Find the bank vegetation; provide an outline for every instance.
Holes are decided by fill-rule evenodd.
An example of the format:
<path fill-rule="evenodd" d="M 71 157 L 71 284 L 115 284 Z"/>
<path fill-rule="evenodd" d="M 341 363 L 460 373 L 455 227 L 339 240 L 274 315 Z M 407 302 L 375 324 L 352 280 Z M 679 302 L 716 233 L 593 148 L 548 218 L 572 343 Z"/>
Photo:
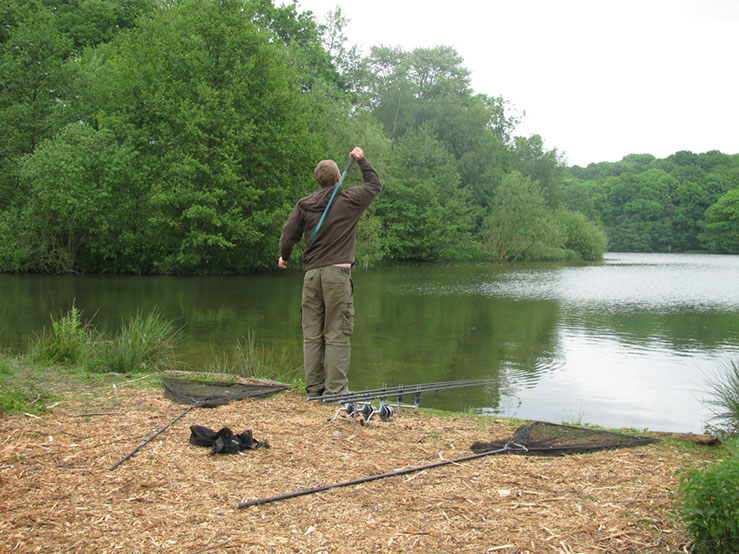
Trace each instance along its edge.
<path fill-rule="evenodd" d="M 469 71 L 455 49 L 444 46 L 407 51 L 377 44 L 366 54 L 351 46 L 344 32 L 347 22 L 339 7 L 322 23 L 293 4 L 277 5 L 270 0 L 225 1 L 89 0 L 11 0 L 0 7 L 0 221 L 0 271 L 131 273 L 240 273 L 274 268 L 280 229 L 296 200 L 316 189 L 311 170 L 320 158 L 345 159 L 352 146 L 361 145 L 381 175 L 385 190 L 360 223 L 357 259 L 362 266 L 388 261 L 487 260 L 599 260 L 605 250 L 737 252 L 737 196 L 739 156 L 680 152 L 662 161 L 647 155 L 629 156 L 619 163 L 569 169 L 564 153 L 546 147 L 540 135 L 518 136 L 515 131 L 522 116 L 505 98 L 471 89 Z M 347 185 L 357 184 L 358 172 L 353 171 Z"/>

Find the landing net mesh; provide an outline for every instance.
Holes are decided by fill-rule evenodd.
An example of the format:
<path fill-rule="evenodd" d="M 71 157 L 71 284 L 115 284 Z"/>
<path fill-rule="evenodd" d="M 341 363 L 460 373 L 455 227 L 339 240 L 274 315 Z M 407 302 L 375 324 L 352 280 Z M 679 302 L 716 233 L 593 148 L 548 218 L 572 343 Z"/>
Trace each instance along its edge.
<path fill-rule="evenodd" d="M 502 451 L 521 454 L 560 455 L 639 446 L 655 443 L 657 439 L 640 436 L 633 436 L 600 429 L 585 428 L 542 422 L 533 422 L 518 429 L 510 439 L 487 442 L 476 442 L 471 445 L 472 452 L 479 453 L 495 451 Z"/>
<path fill-rule="evenodd" d="M 288 385 L 279 383 L 263 384 L 250 384 L 234 382 L 211 381 L 165 377 L 161 377 L 165 390 L 165 396 L 179 403 L 190 405 L 196 403 L 203 407 L 212 407 L 226 404 L 232 401 L 247 398 L 265 398 L 287 389 Z"/>

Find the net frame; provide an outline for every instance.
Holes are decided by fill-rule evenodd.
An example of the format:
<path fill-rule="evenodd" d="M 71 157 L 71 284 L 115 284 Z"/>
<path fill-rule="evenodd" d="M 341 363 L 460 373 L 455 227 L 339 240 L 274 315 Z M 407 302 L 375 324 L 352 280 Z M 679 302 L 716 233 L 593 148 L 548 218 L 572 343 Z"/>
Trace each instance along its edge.
<path fill-rule="evenodd" d="M 446 460 L 422 466 L 412 467 L 391 472 L 270 497 L 240 503 L 236 506 L 239 509 L 326 491 L 336 488 L 356 485 L 386 478 L 405 475 L 451 464 L 457 464 L 492 455 L 512 453 L 522 454 L 559 455 L 588 452 L 645 445 L 660 442 L 656 438 L 624 435 L 616 432 L 535 421 L 519 428 L 512 437 L 506 440 L 485 443 L 475 442 L 471 448 L 480 450 L 475 454 L 451 460 Z M 573 439 L 574 435 L 580 437 L 576 443 Z M 568 435 L 570 442 L 564 442 Z M 547 435 L 551 440 L 543 440 Z M 531 437 L 537 437 L 536 442 Z"/>

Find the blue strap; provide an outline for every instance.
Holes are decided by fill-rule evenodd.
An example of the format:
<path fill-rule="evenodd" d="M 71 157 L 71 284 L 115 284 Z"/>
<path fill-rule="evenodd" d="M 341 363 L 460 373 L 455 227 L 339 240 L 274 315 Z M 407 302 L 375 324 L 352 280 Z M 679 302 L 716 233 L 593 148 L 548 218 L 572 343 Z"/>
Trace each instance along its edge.
<path fill-rule="evenodd" d="M 339 180 L 325 209 L 315 229 L 311 235 L 310 239 L 313 240 L 317 234 L 322 225 L 327 214 L 331 206 L 341 187 L 341 185 L 353 162 L 355 158 L 351 155 L 349 161 Z"/>

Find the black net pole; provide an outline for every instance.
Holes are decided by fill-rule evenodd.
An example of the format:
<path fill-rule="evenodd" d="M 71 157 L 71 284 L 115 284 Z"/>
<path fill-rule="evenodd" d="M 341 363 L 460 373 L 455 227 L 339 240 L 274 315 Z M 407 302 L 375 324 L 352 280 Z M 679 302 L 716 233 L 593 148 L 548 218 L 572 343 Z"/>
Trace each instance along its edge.
<path fill-rule="evenodd" d="M 325 491 L 335 488 L 361 484 L 389 477 L 398 476 L 451 464 L 474 460 L 485 456 L 509 452 L 513 453 L 550 455 L 557 454 L 594 452 L 605 449 L 629 447 L 649 444 L 657 441 L 647 437 L 631 437 L 610 432 L 537 422 L 533 422 L 518 429 L 511 438 L 502 443 L 474 443 L 472 449 L 489 447 L 485 451 L 472 455 L 454 459 L 339 483 L 251 501 L 238 504 L 238 509 Z M 567 435 L 576 431 L 577 436 Z"/>
<path fill-rule="evenodd" d="M 163 432 L 173 424 L 177 421 L 183 417 L 191 410 L 200 403 L 196 402 L 191 405 L 178 416 L 174 419 L 170 421 L 167 425 L 158 431 L 138 446 L 119 461 L 110 468 L 109 471 L 113 471 L 114 470 L 125 461 L 135 454 L 139 450 L 144 446 L 150 442 L 157 436 Z"/>
<path fill-rule="evenodd" d="M 286 494 L 244 502 L 237 505 L 239 509 L 268 503 L 272 502 L 321 492 L 336 488 L 356 485 L 390 477 L 399 476 L 434 468 L 450 464 L 459 463 L 479 458 L 490 455 L 502 453 L 511 449 L 507 446 L 500 449 L 477 454 L 455 459 L 433 463 L 423 466 L 414 467 L 387 473 L 329 485 L 315 488 L 307 489 Z"/>

